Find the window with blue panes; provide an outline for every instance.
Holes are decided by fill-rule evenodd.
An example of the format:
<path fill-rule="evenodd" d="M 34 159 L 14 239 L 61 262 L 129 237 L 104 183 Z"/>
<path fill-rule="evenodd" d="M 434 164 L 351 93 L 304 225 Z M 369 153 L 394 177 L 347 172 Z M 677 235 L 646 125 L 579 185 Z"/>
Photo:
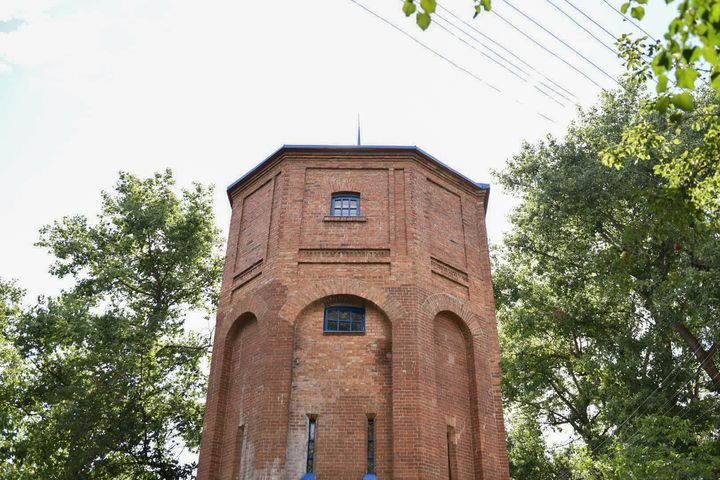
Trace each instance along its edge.
<path fill-rule="evenodd" d="M 325 309 L 324 328 L 324 332 L 354 333 L 361 332 L 365 332 L 365 309 L 360 307 L 340 306 L 330 306 Z"/>
<path fill-rule="evenodd" d="M 353 193 L 337 193 L 332 196 L 331 216 L 356 217 L 360 216 L 360 195 Z"/>

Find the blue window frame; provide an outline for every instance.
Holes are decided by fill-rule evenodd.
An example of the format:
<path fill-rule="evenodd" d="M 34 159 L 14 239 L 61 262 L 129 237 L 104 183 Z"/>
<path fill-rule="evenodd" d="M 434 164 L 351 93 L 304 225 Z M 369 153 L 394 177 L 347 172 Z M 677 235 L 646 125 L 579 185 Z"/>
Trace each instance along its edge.
<path fill-rule="evenodd" d="M 355 193 L 338 193 L 332 195 L 331 216 L 356 217 L 360 216 L 360 195 Z"/>
<path fill-rule="evenodd" d="M 365 309 L 360 307 L 338 306 L 330 306 L 325 309 L 324 328 L 324 332 L 354 333 L 365 332 Z"/>

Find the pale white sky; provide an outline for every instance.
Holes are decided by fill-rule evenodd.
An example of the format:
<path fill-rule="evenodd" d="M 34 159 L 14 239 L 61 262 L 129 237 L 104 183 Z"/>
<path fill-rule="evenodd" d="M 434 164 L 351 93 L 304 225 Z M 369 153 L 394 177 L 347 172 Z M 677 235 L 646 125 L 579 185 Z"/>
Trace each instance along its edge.
<path fill-rule="evenodd" d="M 100 190 L 111 188 L 121 168 L 143 176 L 170 166 L 183 186 L 194 180 L 217 185 L 216 203 L 219 226 L 225 230 L 230 216 L 224 188 L 282 144 L 350 144 L 355 141 L 356 115 L 361 115 L 363 143 L 417 145 L 475 180 L 492 183 L 491 168 L 501 168 L 524 140 L 535 141 L 549 132 L 560 134 L 575 111 L 570 104 L 564 109 L 535 91 L 532 80 L 525 84 L 434 24 L 424 33 L 401 14 L 399 0 L 358 0 L 503 92 L 498 93 L 439 58 L 348 0 L 277 1 L 265 2 L 154 0 L 1 0 L 0 15 L 0 277 L 15 278 L 33 295 L 57 292 L 61 284 L 46 273 L 50 258 L 34 245 L 39 227 L 67 214 L 97 212 Z M 494 14 L 482 14 L 472 24 L 544 74 L 575 93 L 582 105 L 592 104 L 600 89 L 506 25 Z M 512 3 L 542 23 L 612 75 L 622 72 L 618 59 L 543 0 L 516 0 Z M 613 82 L 499 0 L 494 1 L 496 10 L 605 87 L 613 87 Z M 488 214 L 491 241 L 499 242 L 512 201 L 495 186 Z M 575 2 L 613 33 L 635 31 L 600 0 Z M 441 4 L 471 22 L 471 0 L 448 0 Z M 658 35 L 669 18 L 666 10 L 643 23 Z M 611 40 L 576 12 L 568 11 L 603 40 Z M 554 124 L 537 115 L 537 111 L 555 119 Z M 661 1 L 652 6 L 666 9 Z"/>
<path fill-rule="evenodd" d="M 525 84 L 434 24 L 424 33 L 402 15 L 400 0 L 357 0 L 466 69 L 502 90 L 500 94 L 439 58 L 348 0 L 273 1 L 101 0 L 0 0 L 0 277 L 18 279 L 31 295 L 57 293 L 63 284 L 46 273 L 51 258 L 34 244 L 41 226 L 69 214 L 82 213 L 92 217 L 98 210 L 100 190 L 112 188 L 120 169 L 146 176 L 170 166 L 182 187 L 194 181 L 216 184 L 215 202 L 219 225 L 225 233 L 230 214 L 224 188 L 283 144 L 354 144 L 357 114 L 361 117 L 364 144 L 417 145 L 475 181 L 494 183 L 489 170 L 502 168 L 524 140 L 535 142 L 549 132 L 560 136 L 575 112 L 572 105 L 562 108 L 532 88 L 539 75 L 523 66 L 534 78 Z M 482 14 L 472 22 L 472 0 L 446 0 L 442 4 L 509 49 L 541 73 L 572 91 L 584 107 L 593 103 L 601 89 L 511 29 L 496 14 Z M 513 4 L 545 26 L 613 76 L 623 72 L 619 59 L 555 10 L 547 0 L 511 0 Z M 613 82 L 501 1 L 493 0 L 496 11 L 608 89 Z M 491 242 L 500 242 L 513 201 L 493 185 L 487 223 Z M 636 32 L 601 0 L 571 0 L 613 33 Z M 643 26 L 658 37 L 671 18 L 664 2 L 654 0 Z M 608 44 L 611 39 L 575 11 L 566 11 Z M 554 124 L 538 116 L 538 111 L 554 119 Z M 566 0 L 549 0 L 568 9 Z"/>

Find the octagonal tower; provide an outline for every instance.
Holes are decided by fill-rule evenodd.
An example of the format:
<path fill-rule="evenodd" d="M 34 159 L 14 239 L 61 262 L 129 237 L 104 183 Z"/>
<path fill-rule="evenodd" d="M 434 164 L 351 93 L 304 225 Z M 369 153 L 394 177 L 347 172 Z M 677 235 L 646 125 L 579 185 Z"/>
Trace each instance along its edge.
<path fill-rule="evenodd" d="M 475 183 L 416 147 L 370 147 L 284 146 L 228 188 L 232 211 L 224 274 L 217 319 L 198 475 L 199 479 L 359 480 L 364 479 L 500 480 L 509 478 L 500 389 L 499 351 L 485 222 L 489 185 Z"/>

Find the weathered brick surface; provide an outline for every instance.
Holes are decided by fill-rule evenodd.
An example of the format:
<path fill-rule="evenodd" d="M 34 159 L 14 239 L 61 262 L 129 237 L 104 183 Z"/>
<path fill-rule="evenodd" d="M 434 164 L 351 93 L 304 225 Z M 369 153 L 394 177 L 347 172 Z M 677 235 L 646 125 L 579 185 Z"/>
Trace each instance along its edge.
<path fill-rule="evenodd" d="M 305 471 L 308 417 L 317 417 L 317 479 L 361 479 L 366 469 L 367 416 L 376 418 L 376 460 L 379 479 L 508 479 L 508 468 L 500 391 L 499 349 L 491 282 L 485 223 L 487 192 L 413 148 L 337 148 L 283 148 L 229 191 L 232 208 L 226 263 L 218 313 L 198 475 L 199 479 L 299 479 Z M 365 306 L 367 332 L 363 334 L 323 334 L 323 310 L 330 304 Z M 336 192 L 359 192 L 362 218 L 347 222 L 329 218 L 331 195 Z"/>

